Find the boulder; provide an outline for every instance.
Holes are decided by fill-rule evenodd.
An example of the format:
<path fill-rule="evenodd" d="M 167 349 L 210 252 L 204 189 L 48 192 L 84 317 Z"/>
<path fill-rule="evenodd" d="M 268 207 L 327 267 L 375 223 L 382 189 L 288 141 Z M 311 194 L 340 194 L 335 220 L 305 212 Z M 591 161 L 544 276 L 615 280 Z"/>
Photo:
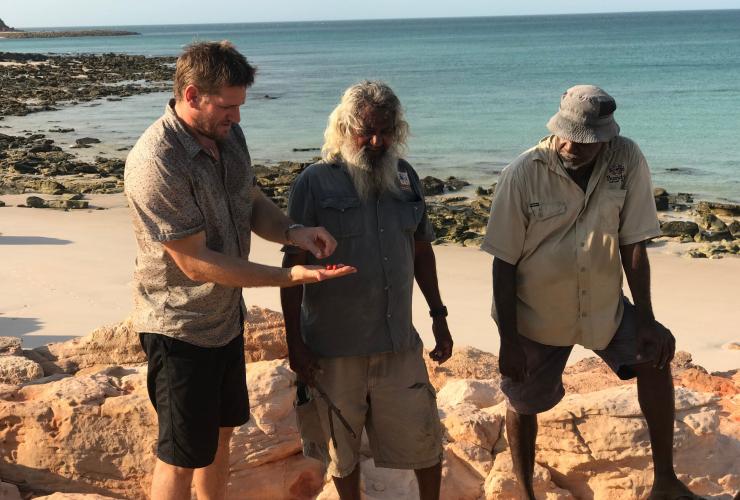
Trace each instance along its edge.
<path fill-rule="evenodd" d="M 697 223 L 689 221 L 683 221 L 676 220 L 670 221 L 662 222 L 660 226 L 663 236 L 674 237 L 688 237 L 693 238 L 699 231 L 699 227 Z"/>
<path fill-rule="evenodd" d="M 47 208 L 47 202 L 43 199 L 39 197 L 35 196 L 28 196 L 25 203 L 27 207 L 34 208 Z"/>
<path fill-rule="evenodd" d="M 4 207 L 6 206 L 5 201 L 4 203 L 1 199 L 0 202 L 0 207 Z"/>
<path fill-rule="evenodd" d="M 90 137 L 82 137 L 84 138 L 80 138 L 76 139 L 75 144 L 78 145 L 85 145 L 96 144 L 101 142 L 99 139 Z"/>
<path fill-rule="evenodd" d="M 0 337 L 0 356 L 17 356 L 22 354 L 21 339 L 16 337 Z"/>
<path fill-rule="evenodd" d="M 131 318 L 115 325 L 108 325 L 97 329 L 87 336 L 75 338 L 64 342 L 53 343 L 27 351 L 24 355 L 42 365 L 45 376 L 59 373 L 73 374 L 80 370 L 99 366 L 120 365 L 132 365 L 144 363 L 146 359 L 137 334 L 134 330 Z"/>
<path fill-rule="evenodd" d="M 728 229 L 734 239 L 740 239 L 740 221 L 736 220 L 732 220 L 732 222 L 728 225 Z"/>
<path fill-rule="evenodd" d="M 14 355 L 2 355 L 0 358 L 0 384 L 7 384 L 18 385 L 42 378 L 44 374 L 42 367 L 37 363 L 22 356 Z"/>
<path fill-rule="evenodd" d="M 661 188 L 654 188 L 654 198 L 657 211 L 665 211 L 669 209 L 669 194 L 665 189 Z"/>
<path fill-rule="evenodd" d="M 283 317 L 281 313 L 253 306 L 248 310 L 244 325 L 245 337 L 245 356 L 248 361 L 262 361 L 287 358 L 288 354 Z"/>
<path fill-rule="evenodd" d="M 431 176 L 427 176 L 423 178 L 422 177 L 421 182 L 424 196 L 430 196 L 442 194 L 444 191 L 445 183 L 441 180 Z"/>
<path fill-rule="evenodd" d="M 463 188 L 470 185 L 470 183 L 464 180 L 457 178 L 451 175 L 444 183 L 444 187 L 449 191 L 458 191 Z"/>
<path fill-rule="evenodd" d="M 725 203 L 701 201 L 696 206 L 696 211 L 703 215 L 710 213 L 716 215 L 732 217 L 740 216 L 740 204 Z"/>

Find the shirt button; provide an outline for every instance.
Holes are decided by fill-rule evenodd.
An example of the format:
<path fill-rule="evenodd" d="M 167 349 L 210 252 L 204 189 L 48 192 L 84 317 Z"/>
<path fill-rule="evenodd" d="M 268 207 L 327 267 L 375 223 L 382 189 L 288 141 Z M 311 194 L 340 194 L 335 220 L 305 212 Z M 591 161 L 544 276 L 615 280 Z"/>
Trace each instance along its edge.
<path fill-rule="evenodd" d="M 582 313 L 581 317 L 584 318 L 588 317 L 587 316 L 587 313 L 583 312 L 585 313 Z"/>
<path fill-rule="evenodd" d="M 389 290 L 389 286 L 385 286 L 384 289 L 385 291 Z"/>
<path fill-rule="evenodd" d="M 586 268 L 585 267 L 581 267 L 580 271 L 582 272 L 586 272 Z"/>
<path fill-rule="evenodd" d="M 586 296 L 587 292 L 586 290 L 582 290 L 581 292 L 584 296 L 585 294 Z"/>
<path fill-rule="evenodd" d="M 386 255 L 384 258 L 385 261 L 388 261 L 388 257 Z"/>
<path fill-rule="evenodd" d="M 586 242 L 585 244 L 585 242 L 581 242 L 580 245 L 581 247 L 585 247 Z"/>
<path fill-rule="evenodd" d="M 381 233 L 384 232 L 384 228 L 380 228 L 379 230 Z"/>
<path fill-rule="evenodd" d="M 389 312 L 387 315 L 387 318 L 391 318 L 391 314 Z"/>

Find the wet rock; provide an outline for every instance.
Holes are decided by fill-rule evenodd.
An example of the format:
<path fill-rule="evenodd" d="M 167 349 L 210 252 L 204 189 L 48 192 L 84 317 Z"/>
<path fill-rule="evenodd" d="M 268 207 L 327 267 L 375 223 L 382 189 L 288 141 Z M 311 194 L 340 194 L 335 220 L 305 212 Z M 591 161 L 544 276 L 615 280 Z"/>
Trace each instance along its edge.
<path fill-rule="evenodd" d="M 421 179 L 422 189 L 425 196 L 432 196 L 442 194 L 444 190 L 445 183 L 441 180 L 431 176 L 427 176 Z"/>
<path fill-rule="evenodd" d="M 47 201 L 47 208 L 66 209 L 87 209 L 89 205 L 89 201 L 77 200 L 67 200 L 62 199 L 58 200 L 51 200 Z"/>
<path fill-rule="evenodd" d="M 444 187 L 449 191 L 458 191 L 463 188 L 470 185 L 470 183 L 464 180 L 451 176 L 444 182 Z"/>
<path fill-rule="evenodd" d="M 83 137 L 83 138 L 76 139 L 75 144 L 80 145 L 85 145 L 96 144 L 101 142 L 99 139 L 91 137 Z"/>
<path fill-rule="evenodd" d="M 699 227 L 697 223 L 689 221 L 667 221 L 660 224 L 663 236 L 674 237 L 682 237 L 686 236 L 692 238 L 699 232 Z"/>
<path fill-rule="evenodd" d="M 722 203 L 716 202 L 700 201 L 696 208 L 697 212 L 703 215 L 710 214 L 733 217 L 740 216 L 740 204 Z"/>
<path fill-rule="evenodd" d="M 740 239 L 740 221 L 736 220 L 733 220 L 728 226 L 728 230 L 729 230 L 733 238 L 738 239 Z"/>
<path fill-rule="evenodd" d="M 39 197 L 34 196 L 30 196 L 26 198 L 25 206 L 32 208 L 47 208 L 47 202 L 43 199 Z"/>
<path fill-rule="evenodd" d="M 58 133 L 68 133 L 73 132 L 76 130 L 73 128 L 68 128 L 56 127 L 48 130 L 49 132 Z"/>
<path fill-rule="evenodd" d="M 665 189 L 661 188 L 654 188 L 654 198 L 657 211 L 665 211 L 669 209 L 669 194 Z"/>

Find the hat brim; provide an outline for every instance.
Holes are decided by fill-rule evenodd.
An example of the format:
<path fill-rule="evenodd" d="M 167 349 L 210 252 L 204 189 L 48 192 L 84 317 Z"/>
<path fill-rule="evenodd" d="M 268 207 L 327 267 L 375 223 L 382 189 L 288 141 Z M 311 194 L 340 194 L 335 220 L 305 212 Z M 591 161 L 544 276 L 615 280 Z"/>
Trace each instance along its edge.
<path fill-rule="evenodd" d="M 578 143 L 582 143 L 586 144 L 591 143 L 606 142 L 619 135 L 620 129 L 619 125 L 613 120 L 606 124 L 595 127 L 569 120 L 558 113 L 557 113 L 547 122 L 547 128 L 554 134 L 560 138 Z"/>

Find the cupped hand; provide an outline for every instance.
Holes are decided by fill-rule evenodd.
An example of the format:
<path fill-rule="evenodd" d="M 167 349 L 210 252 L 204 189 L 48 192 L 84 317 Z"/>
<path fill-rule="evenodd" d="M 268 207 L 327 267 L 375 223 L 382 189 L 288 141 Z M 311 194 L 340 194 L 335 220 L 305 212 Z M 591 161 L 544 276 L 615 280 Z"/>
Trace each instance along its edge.
<path fill-rule="evenodd" d="M 352 266 L 348 266 L 341 264 L 322 266 L 316 265 L 297 265 L 290 268 L 290 275 L 291 281 L 294 285 L 314 283 L 331 279 L 343 277 L 357 272 L 357 269 Z"/>

